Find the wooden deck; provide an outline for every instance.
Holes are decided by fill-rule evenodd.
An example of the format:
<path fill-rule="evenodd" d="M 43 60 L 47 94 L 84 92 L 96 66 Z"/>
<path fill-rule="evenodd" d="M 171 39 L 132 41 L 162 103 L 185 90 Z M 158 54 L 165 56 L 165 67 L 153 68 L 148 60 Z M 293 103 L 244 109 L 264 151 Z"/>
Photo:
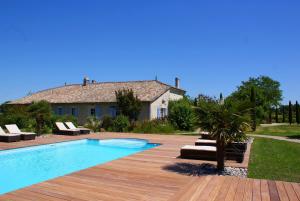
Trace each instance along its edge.
<path fill-rule="evenodd" d="M 202 176 L 198 171 L 201 166 L 215 165 L 216 162 L 195 160 L 186 160 L 177 158 L 179 154 L 180 147 L 186 144 L 193 144 L 197 137 L 187 136 L 150 135 L 140 134 L 124 134 L 102 133 L 76 137 L 64 136 L 54 136 L 42 138 L 36 139 L 38 140 L 13 143 L 0 143 L 0 149 L 6 149 L 71 140 L 85 138 L 96 138 L 100 139 L 109 138 L 138 138 L 147 139 L 151 142 L 156 143 L 161 143 L 161 146 L 101 165 L 97 166 L 44 182 L 0 196 L 0 200 L 19 200 L 23 201 L 34 200 L 67 200 L 78 201 L 101 200 L 116 200 L 120 201 L 131 200 L 147 200 L 151 201 L 170 200 L 277 200 L 300 200 L 300 184 L 281 182 L 267 181 L 263 180 L 241 179 L 233 177 L 207 176 Z M 246 153 L 245 161 L 241 164 L 231 161 L 227 161 L 225 165 L 239 167 L 247 167 L 248 163 L 250 150 Z"/>

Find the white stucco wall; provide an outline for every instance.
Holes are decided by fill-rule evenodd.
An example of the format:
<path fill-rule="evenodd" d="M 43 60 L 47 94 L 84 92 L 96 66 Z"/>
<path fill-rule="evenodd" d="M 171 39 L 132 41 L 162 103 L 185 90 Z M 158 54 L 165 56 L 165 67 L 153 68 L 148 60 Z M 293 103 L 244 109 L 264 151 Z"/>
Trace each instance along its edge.
<path fill-rule="evenodd" d="M 169 101 L 182 99 L 184 94 L 174 90 L 169 90 L 161 96 L 156 100 L 150 104 L 150 119 L 156 119 L 158 115 L 157 109 L 160 108 L 168 108 Z"/>

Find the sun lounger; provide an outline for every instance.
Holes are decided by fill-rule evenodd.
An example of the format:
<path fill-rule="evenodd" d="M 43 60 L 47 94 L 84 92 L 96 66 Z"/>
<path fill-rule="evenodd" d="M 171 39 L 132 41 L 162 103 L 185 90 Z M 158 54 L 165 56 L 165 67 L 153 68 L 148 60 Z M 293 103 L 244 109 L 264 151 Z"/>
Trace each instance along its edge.
<path fill-rule="evenodd" d="M 227 144 L 225 148 L 225 156 L 227 160 L 235 160 L 238 162 L 242 162 L 244 159 L 244 155 L 247 149 L 247 142 L 232 142 L 228 144 Z M 195 142 L 195 146 L 212 146 L 216 147 L 216 140 L 199 139 Z M 195 157 L 196 160 L 199 157 Z"/>
<path fill-rule="evenodd" d="M 21 140 L 21 135 L 19 134 L 9 134 L 5 133 L 3 129 L 0 126 L 0 142 L 16 142 Z"/>
<path fill-rule="evenodd" d="M 22 132 L 18 127 L 16 124 L 12 124 L 8 125 L 5 125 L 6 129 L 8 130 L 10 134 L 19 134 L 21 135 L 21 139 L 24 140 L 34 140 L 36 137 L 36 133 L 26 132 Z"/>
<path fill-rule="evenodd" d="M 216 147 L 214 146 L 201 146 L 185 145 L 185 146 L 181 148 L 181 158 L 195 159 L 210 160 L 216 160 Z"/>
<path fill-rule="evenodd" d="M 81 134 L 90 134 L 90 129 L 84 128 L 78 128 L 72 123 L 74 122 L 65 122 L 65 123 L 69 129 L 78 130 L 79 130 Z"/>
<path fill-rule="evenodd" d="M 62 135 L 78 135 L 80 134 L 80 130 L 74 129 L 69 129 L 61 122 L 56 122 L 57 131 L 56 129 L 55 133 Z"/>
<path fill-rule="evenodd" d="M 198 139 L 212 139 L 212 138 L 209 132 L 203 131 L 202 130 L 199 134 L 201 135 L 201 138 Z"/>
<path fill-rule="evenodd" d="M 216 140 L 201 139 L 199 139 L 195 142 L 195 146 L 216 146 Z"/>

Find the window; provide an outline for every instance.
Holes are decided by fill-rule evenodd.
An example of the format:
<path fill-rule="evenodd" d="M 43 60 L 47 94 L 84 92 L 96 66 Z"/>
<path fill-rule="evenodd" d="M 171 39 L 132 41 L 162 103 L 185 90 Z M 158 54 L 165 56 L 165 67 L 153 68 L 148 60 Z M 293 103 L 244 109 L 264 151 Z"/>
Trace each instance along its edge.
<path fill-rule="evenodd" d="M 109 112 L 110 116 L 115 117 L 116 117 L 116 113 L 117 115 L 116 111 L 116 107 L 115 106 L 111 106 L 110 108 L 109 106 Z"/>
<path fill-rule="evenodd" d="M 77 109 L 75 108 L 71 108 L 71 115 L 73 116 L 77 116 L 78 114 L 77 113 Z"/>
<path fill-rule="evenodd" d="M 165 118 L 167 115 L 167 108 L 161 108 L 161 118 Z"/>
<path fill-rule="evenodd" d="M 58 111 L 57 114 L 59 115 L 63 115 L 63 108 L 62 107 L 58 107 Z"/>
<path fill-rule="evenodd" d="M 91 108 L 90 113 L 91 116 L 95 116 L 96 115 L 96 111 L 95 108 Z"/>
<path fill-rule="evenodd" d="M 167 108 L 162 108 L 158 107 L 157 110 L 157 117 L 158 119 L 163 118 L 165 118 L 167 115 Z"/>
<path fill-rule="evenodd" d="M 95 109 L 96 114 L 96 118 L 99 119 L 101 118 L 101 109 L 100 105 L 97 105 Z"/>

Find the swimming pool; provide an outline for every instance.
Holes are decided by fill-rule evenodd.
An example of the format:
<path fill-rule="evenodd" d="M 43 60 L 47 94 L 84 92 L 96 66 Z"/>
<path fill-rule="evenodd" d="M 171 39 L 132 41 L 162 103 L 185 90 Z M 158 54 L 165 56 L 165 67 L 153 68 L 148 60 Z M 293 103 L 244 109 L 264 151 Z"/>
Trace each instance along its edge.
<path fill-rule="evenodd" d="M 51 179 L 68 174 L 117 159 L 158 146 L 158 144 L 150 144 L 147 140 L 135 139 L 114 139 L 102 140 L 85 139 L 80 140 L 43 145 L 0 151 L 0 194 L 2 194 Z"/>

